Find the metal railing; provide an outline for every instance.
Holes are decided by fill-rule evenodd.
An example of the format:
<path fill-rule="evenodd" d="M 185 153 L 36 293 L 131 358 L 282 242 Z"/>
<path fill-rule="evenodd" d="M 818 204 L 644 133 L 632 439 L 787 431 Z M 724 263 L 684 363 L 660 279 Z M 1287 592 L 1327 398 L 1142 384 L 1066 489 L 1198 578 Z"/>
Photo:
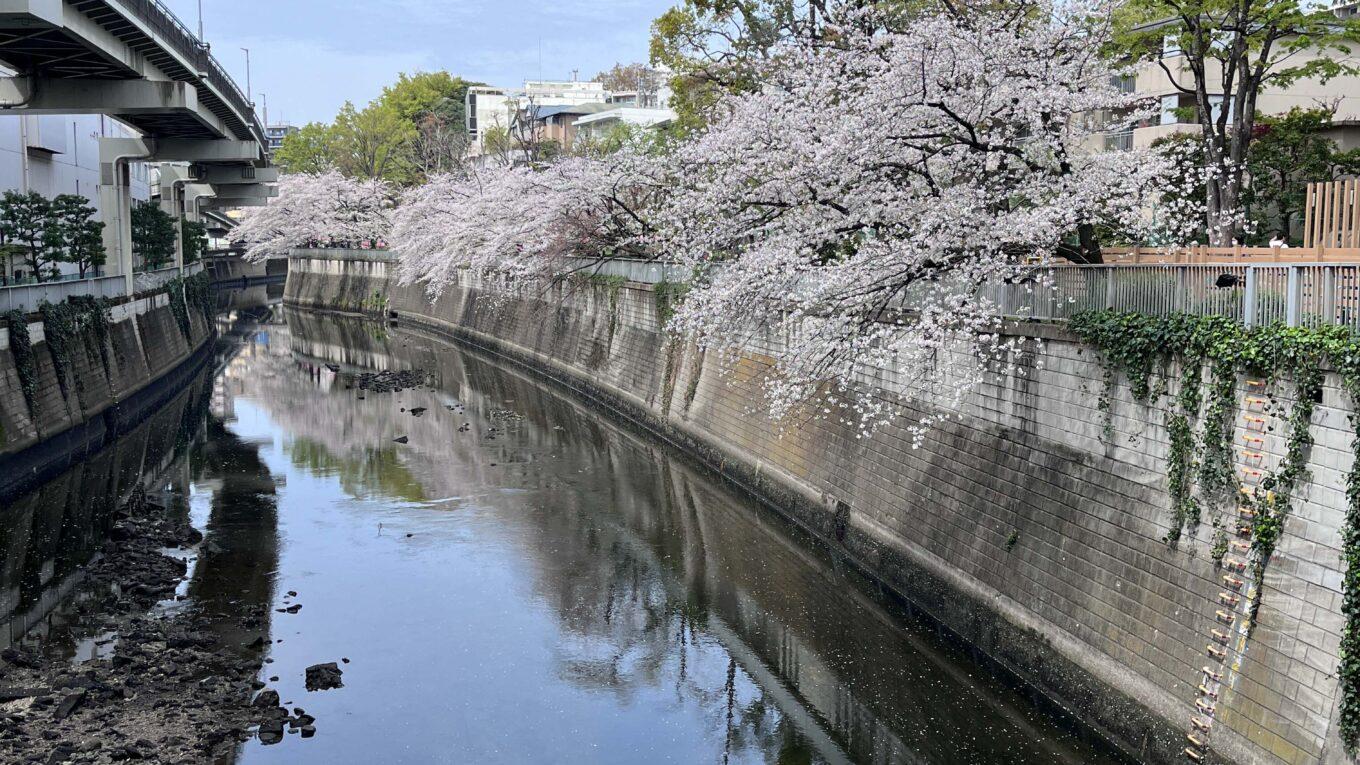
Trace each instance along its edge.
<path fill-rule="evenodd" d="M 618 276 L 633 282 L 652 284 L 663 282 L 674 282 L 687 280 L 689 272 L 677 264 L 661 261 L 615 258 L 603 260 L 583 257 L 566 259 L 573 264 L 572 269 L 578 273 L 605 276 Z"/>
<path fill-rule="evenodd" d="M 1360 264 L 1314 264 L 1236 265 L 1055 266 L 1038 267 L 1020 277 L 984 289 L 984 294 L 995 302 L 1003 316 L 1064 321 L 1085 310 L 1110 309 L 1162 315 L 1180 312 L 1229 317 L 1250 326 L 1282 322 L 1290 326 L 1346 325 L 1360 329 Z"/>
<path fill-rule="evenodd" d="M 58 303 L 70 297 L 80 295 L 92 295 L 96 297 L 114 298 L 122 296 L 124 289 L 124 278 L 120 276 L 106 276 L 91 279 L 47 282 L 29 285 L 0 288 L 0 312 L 16 310 L 26 313 L 37 311 L 41 302 Z"/>
<path fill-rule="evenodd" d="M 125 279 L 121 274 L 80 279 L 67 279 L 15 286 L 0 287 L 0 313 L 16 310 L 26 313 L 36 312 L 43 302 L 58 303 L 71 297 L 86 295 L 105 298 L 116 298 L 125 296 Z M 156 289 L 166 284 L 180 274 L 179 268 L 173 266 L 152 271 L 137 272 L 133 276 L 135 292 L 143 292 Z M 184 267 L 184 276 L 193 275 L 203 270 L 203 263 L 197 262 Z"/>
<path fill-rule="evenodd" d="M 1014 278 L 982 287 L 981 295 L 995 304 L 1001 315 L 1020 319 L 1067 320 L 1086 310 L 1109 309 L 1164 315 L 1179 312 L 1226 316 L 1251 326 L 1282 322 L 1290 326 L 1346 325 L 1360 330 L 1360 262 L 1255 264 L 1241 263 L 1068 265 L 1038 266 L 1020 271 Z M 574 260 L 580 273 L 625 277 L 629 281 L 650 284 L 687 281 L 689 273 L 679 264 L 647 260 L 578 258 Z M 383 250 L 295 249 L 291 257 L 327 260 L 392 261 L 395 256 Z M 932 285 L 922 284 L 908 291 L 897 306 L 908 311 L 921 302 Z"/>
<path fill-rule="evenodd" d="M 210 53 L 207 45 L 202 41 L 166 6 L 159 0 L 119 0 L 119 5 L 134 15 L 136 19 L 157 33 L 177 54 L 190 63 L 195 73 L 205 75 L 208 82 L 242 118 L 245 123 L 261 143 L 267 145 L 263 129 L 257 118 L 252 104 L 235 80 L 227 73 Z"/>

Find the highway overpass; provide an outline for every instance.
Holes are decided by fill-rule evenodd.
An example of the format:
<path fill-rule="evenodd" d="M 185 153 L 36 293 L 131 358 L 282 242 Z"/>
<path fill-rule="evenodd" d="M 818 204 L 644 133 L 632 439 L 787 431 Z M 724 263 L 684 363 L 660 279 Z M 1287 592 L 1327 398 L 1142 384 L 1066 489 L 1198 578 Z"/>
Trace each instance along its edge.
<path fill-rule="evenodd" d="M 161 169 L 161 206 L 176 217 L 196 217 L 204 204 L 263 204 L 272 192 L 267 185 L 278 178 L 269 164 L 264 129 L 248 97 L 210 54 L 209 48 L 158 0 L 0 0 L 0 64 L 16 74 L 0 78 L 0 114 L 107 114 L 140 131 L 141 138 L 102 138 L 100 200 L 104 216 L 109 274 L 124 274 L 130 291 L 132 283 L 130 162 L 177 163 Z"/>

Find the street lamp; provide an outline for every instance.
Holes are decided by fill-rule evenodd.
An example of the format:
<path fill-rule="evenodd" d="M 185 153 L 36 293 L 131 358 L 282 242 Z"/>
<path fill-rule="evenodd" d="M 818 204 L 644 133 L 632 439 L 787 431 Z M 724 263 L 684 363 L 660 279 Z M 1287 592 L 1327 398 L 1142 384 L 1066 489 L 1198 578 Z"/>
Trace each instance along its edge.
<path fill-rule="evenodd" d="M 198 0 L 197 6 L 198 10 L 198 37 L 200 42 L 203 42 L 204 38 L 203 15 L 202 0 Z"/>
<path fill-rule="evenodd" d="M 247 88 L 247 100 L 253 110 L 253 100 L 251 90 L 251 76 L 250 53 L 250 49 L 243 47 L 240 49 L 245 52 L 246 60 Z"/>

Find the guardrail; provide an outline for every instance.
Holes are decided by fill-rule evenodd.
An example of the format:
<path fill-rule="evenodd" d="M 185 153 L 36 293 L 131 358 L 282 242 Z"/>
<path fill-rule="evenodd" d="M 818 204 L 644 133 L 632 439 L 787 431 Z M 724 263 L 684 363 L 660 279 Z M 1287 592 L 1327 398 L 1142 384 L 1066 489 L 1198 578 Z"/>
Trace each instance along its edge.
<path fill-rule="evenodd" d="M 264 130 L 256 116 L 253 106 L 234 79 L 227 73 L 210 53 L 207 46 L 166 6 L 159 0 L 120 0 L 120 5 L 136 16 L 137 20 L 151 28 L 169 44 L 173 45 L 175 52 L 193 65 L 196 73 L 205 75 L 208 82 L 239 114 L 261 142 L 265 141 Z"/>
<path fill-rule="evenodd" d="M 42 302 L 57 303 L 74 296 L 88 295 L 105 298 L 124 297 L 124 277 L 119 275 L 54 281 L 0 288 L 0 313 L 16 310 L 26 313 L 37 311 Z M 160 288 L 181 273 L 175 266 L 148 272 L 134 273 L 134 287 L 137 293 Z M 193 275 L 203 270 L 203 263 L 197 262 L 184 267 L 184 276 Z"/>
<path fill-rule="evenodd" d="M 1360 330 L 1360 262 L 1253 264 L 1243 262 L 1218 264 L 1130 264 L 1034 266 L 1003 283 L 984 286 L 981 293 L 998 307 L 1000 315 L 1019 319 L 1066 320 L 1086 310 L 1111 309 L 1161 315 L 1179 312 L 1226 316 L 1250 326 L 1281 322 L 1291 326 L 1346 325 Z M 684 282 L 689 274 L 678 264 L 650 260 L 571 258 L 576 273 L 620 276 L 639 283 Z M 294 249 L 292 257 L 346 260 L 390 261 L 396 258 L 384 250 Z M 909 310 L 914 302 L 919 302 L 931 285 L 921 284 L 909 290 L 896 306 Z"/>
<path fill-rule="evenodd" d="M 36 311 L 42 302 L 57 303 L 75 295 L 92 295 L 96 297 L 114 298 L 122 296 L 124 289 L 124 278 L 120 276 L 108 276 L 82 280 L 59 281 L 11 287 L 0 288 L 0 311 L 18 310 L 24 313 Z"/>
<path fill-rule="evenodd" d="M 633 282 L 652 284 L 664 282 L 686 281 L 689 272 L 681 266 L 668 262 L 637 259 L 597 259 L 580 257 L 568 259 L 576 273 L 606 276 L 618 276 Z"/>
<path fill-rule="evenodd" d="M 1065 320 L 1085 310 L 1110 309 L 1161 315 L 1179 312 L 1226 316 L 1250 326 L 1281 322 L 1289 326 L 1314 326 L 1337 324 L 1360 328 L 1360 264 L 1311 263 L 1270 265 L 1083 265 L 1038 267 L 1018 278 L 985 288 L 984 293 L 997 304 L 1002 315 L 1020 318 Z"/>

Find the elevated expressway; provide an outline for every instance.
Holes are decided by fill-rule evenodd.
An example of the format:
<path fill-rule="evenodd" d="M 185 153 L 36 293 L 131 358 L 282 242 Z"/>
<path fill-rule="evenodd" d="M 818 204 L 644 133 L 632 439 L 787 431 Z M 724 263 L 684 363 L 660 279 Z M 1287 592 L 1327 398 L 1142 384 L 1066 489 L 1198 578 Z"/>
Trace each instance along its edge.
<path fill-rule="evenodd" d="M 161 206 L 178 221 L 183 214 L 194 220 L 207 208 L 262 205 L 273 192 L 268 184 L 277 180 L 277 170 L 270 168 L 264 129 L 246 95 L 210 54 L 209 48 L 158 0 L 0 0 L 0 64 L 16 74 L 0 78 L 0 114 L 106 114 L 134 127 L 141 138 L 100 138 L 101 185 L 99 190 L 104 219 L 109 274 L 125 274 L 130 292 L 132 281 L 130 162 L 162 163 L 160 175 Z"/>

